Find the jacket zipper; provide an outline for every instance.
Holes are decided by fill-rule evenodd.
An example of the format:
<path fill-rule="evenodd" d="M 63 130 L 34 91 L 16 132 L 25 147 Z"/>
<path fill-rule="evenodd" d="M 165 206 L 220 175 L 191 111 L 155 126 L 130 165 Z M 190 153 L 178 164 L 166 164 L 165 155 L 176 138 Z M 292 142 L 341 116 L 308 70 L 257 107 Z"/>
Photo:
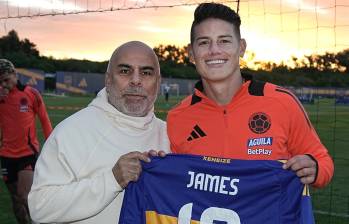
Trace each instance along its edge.
<path fill-rule="evenodd" d="M 227 111 L 225 108 L 223 111 L 224 121 L 225 127 L 228 128 L 228 124 L 227 115 Z"/>
<path fill-rule="evenodd" d="M 226 153 L 226 151 L 228 148 L 230 144 L 229 143 L 228 133 L 229 133 L 228 129 L 228 125 L 227 110 L 228 109 L 224 108 L 223 111 L 224 126 L 225 126 L 223 133 L 224 133 L 224 145 L 223 154 L 222 156 L 224 157 Z"/>

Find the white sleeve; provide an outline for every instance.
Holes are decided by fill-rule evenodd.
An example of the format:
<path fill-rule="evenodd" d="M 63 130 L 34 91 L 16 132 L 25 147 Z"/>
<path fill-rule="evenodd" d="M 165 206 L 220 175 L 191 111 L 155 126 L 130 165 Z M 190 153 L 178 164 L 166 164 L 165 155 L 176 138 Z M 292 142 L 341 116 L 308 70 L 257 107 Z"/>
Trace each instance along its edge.
<path fill-rule="evenodd" d="M 116 196 L 123 190 L 115 179 L 111 169 L 100 173 L 100 175 L 81 179 L 77 178 L 76 173 L 72 167 L 72 158 L 67 155 L 60 148 L 59 142 L 53 133 L 46 142 L 40 155 L 35 168 L 33 184 L 28 197 L 28 201 L 31 217 L 34 221 L 42 223 L 63 222 L 70 222 L 88 218 L 97 214 L 110 204 Z M 83 156 L 82 158 L 75 158 L 76 163 L 85 163 Z M 74 148 L 69 149 L 74 151 Z"/>

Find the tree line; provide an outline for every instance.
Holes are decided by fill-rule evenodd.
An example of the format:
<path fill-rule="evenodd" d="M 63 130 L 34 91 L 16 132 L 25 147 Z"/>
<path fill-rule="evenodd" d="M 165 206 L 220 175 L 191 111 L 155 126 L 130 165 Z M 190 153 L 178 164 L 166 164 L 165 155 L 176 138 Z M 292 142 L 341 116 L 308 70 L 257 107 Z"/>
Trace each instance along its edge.
<path fill-rule="evenodd" d="M 246 66 L 246 62 L 242 61 L 242 72 L 251 74 L 256 78 L 260 80 L 269 81 L 279 85 L 298 86 L 314 86 L 349 87 L 349 48 L 337 53 L 328 53 L 315 55 L 307 55 L 302 58 L 293 57 L 292 62 L 293 66 L 286 65 L 285 63 L 278 64 L 271 62 L 254 62 L 255 69 L 251 69 Z M 105 73 L 109 61 L 97 62 L 87 60 L 67 59 L 56 59 L 52 57 L 41 56 L 35 44 L 28 39 L 21 40 L 15 30 L 11 30 L 8 34 L 0 38 L 0 57 L 8 59 L 14 63 L 16 67 L 31 68 L 39 69 L 49 73 L 53 73 L 57 71 L 65 71 L 91 73 Z M 198 79 L 198 75 L 195 69 L 195 65 L 192 64 L 189 59 L 187 46 L 182 47 L 178 47 L 174 45 L 160 45 L 153 48 L 158 56 L 163 77 L 181 78 L 190 79 Z"/>
<path fill-rule="evenodd" d="M 27 39 L 21 40 L 15 30 L 11 30 L 8 34 L 0 38 L 0 56 L 9 60 L 13 62 L 16 67 L 37 69 L 45 71 L 47 73 L 53 73 L 57 71 L 70 71 L 74 72 L 95 73 L 105 73 L 108 61 L 100 62 L 95 62 L 87 60 L 67 59 L 56 59 L 52 57 L 40 56 L 40 54 L 34 43 Z"/>

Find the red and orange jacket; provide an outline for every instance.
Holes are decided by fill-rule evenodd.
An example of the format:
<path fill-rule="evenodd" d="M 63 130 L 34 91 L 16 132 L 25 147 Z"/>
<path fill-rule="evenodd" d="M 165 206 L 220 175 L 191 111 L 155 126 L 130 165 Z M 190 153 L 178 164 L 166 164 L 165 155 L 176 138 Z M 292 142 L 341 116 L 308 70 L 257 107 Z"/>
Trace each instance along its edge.
<path fill-rule="evenodd" d="M 2 133 L 1 140 L 0 156 L 12 158 L 16 158 L 30 155 L 38 153 L 39 149 L 39 142 L 37 138 L 35 120 L 36 113 L 39 117 L 45 138 L 47 139 L 52 130 L 52 127 L 42 98 L 39 92 L 35 89 L 29 86 L 23 86 L 18 82 L 17 86 L 11 90 L 7 96 L 0 99 L 0 128 Z"/>
<path fill-rule="evenodd" d="M 220 106 L 203 94 L 202 81 L 196 84 L 194 94 L 186 98 L 175 108 L 170 111 L 167 118 L 167 126 L 172 152 L 238 159 L 265 160 L 271 160 L 288 159 L 296 155 L 308 154 L 317 162 L 318 172 L 313 186 L 321 187 L 329 183 L 333 175 L 334 169 L 333 162 L 327 150 L 320 141 L 304 109 L 296 97 L 287 90 L 273 84 L 256 81 L 246 81 L 228 105 Z"/>

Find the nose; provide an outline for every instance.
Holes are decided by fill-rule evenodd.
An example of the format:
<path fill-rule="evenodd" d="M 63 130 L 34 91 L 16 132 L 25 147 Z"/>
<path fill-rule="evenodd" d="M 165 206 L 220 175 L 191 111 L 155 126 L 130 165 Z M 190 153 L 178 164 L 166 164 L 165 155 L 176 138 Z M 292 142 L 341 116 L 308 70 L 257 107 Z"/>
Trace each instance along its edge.
<path fill-rule="evenodd" d="M 139 73 L 138 69 L 136 69 L 135 71 L 134 69 L 132 76 L 131 74 L 130 84 L 133 86 L 140 86 L 142 85 L 142 81 L 141 76 Z"/>
<path fill-rule="evenodd" d="M 221 49 L 219 45 L 214 41 L 213 40 L 210 44 L 209 49 L 210 54 L 217 54 L 221 53 Z"/>

